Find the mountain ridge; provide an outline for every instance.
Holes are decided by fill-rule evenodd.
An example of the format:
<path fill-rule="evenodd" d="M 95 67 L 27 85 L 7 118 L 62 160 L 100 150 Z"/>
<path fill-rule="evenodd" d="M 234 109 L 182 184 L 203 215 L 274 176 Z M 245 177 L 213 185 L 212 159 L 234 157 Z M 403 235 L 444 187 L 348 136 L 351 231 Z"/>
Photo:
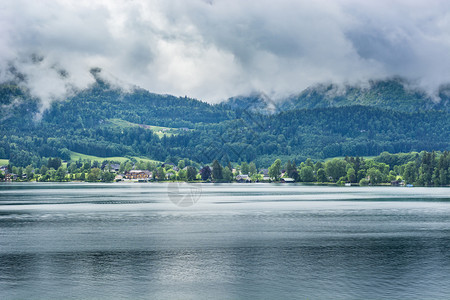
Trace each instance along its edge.
<path fill-rule="evenodd" d="M 449 111 L 450 107 L 450 86 L 442 86 L 438 93 L 440 100 L 439 102 L 434 101 L 425 91 L 416 86 L 414 86 L 404 79 L 398 77 L 394 78 L 381 80 L 371 80 L 365 85 L 339 85 L 331 83 L 323 83 L 314 85 L 307 88 L 301 92 L 275 101 L 266 95 L 262 93 L 253 92 L 248 95 L 243 95 L 230 98 L 221 103 L 228 105 L 233 109 L 249 109 L 254 112 L 271 113 L 296 109 L 305 109 L 359 105 L 377 107 L 406 112 L 434 110 L 440 110 Z"/>
<path fill-rule="evenodd" d="M 39 101 L 23 88 L 12 84 L 0 86 L 1 115 L 0 158 L 6 158 L 18 165 L 27 165 L 44 157 L 59 157 L 70 160 L 70 151 L 97 156 L 139 156 L 161 161 L 185 158 L 206 164 L 217 158 L 223 163 L 230 161 L 254 161 L 264 165 L 267 159 L 276 156 L 289 157 L 298 161 L 310 157 L 318 159 L 329 157 L 350 155 L 357 156 L 376 155 L 384 151 L 403 152 L 427 150 L 450 150 L 450 120 L 448 111 L 438 110 L 428 110 L 412 112 L 404 112 L 382 107 L 356 105 L 333 107 L 295 108 L 283 111 L 266 112 L 239 107 L 246 104 L 246 100 L 235 101 L 236 107 L 224 103 L 213 105 L 191 98 L 155 94 L 140 88 L 126 91 L 113 87 L 104 81 L 98 81 L 90 87 L 62 100 L 53 102 L 38 121 L 35 116 L 39 111 Z M 175 135 L 157 134 L 151 130 L 152 126 L 190 129 L 177 131 Z M 261 93 L 255 107 L 267 109 L 260 101 L 271 101 Z M 128 122 L 144 126 L 119 126 Z M 116 126 L 111 126 L 111 120 L 116 120 Z"/>

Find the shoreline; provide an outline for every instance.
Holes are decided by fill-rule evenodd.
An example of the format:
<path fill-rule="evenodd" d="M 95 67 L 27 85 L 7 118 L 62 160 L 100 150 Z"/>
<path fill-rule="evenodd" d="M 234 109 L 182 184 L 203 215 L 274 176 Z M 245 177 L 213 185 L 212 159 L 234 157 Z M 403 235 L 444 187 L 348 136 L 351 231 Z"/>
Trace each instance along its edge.
<path fill-rule="evenodd" d="M 248 182 L 244 183 L 236 182 L 218 182 L 196 181 L 149 181 L 145 182 L 139 181 L 133 181 L 129 181 L 107 182 L 69 181 L 47 181 L 43 182 L 37 181 L 1 181 L 0 185 L 7 184 L 110 184 L 108 185 L 117 184 L 115 185 L 124 184 L 167 184 L 174 183 L 201 184 L 215 184 L 220 185 L 224 184 L 241 185 L 245 186 L 252 185 L 256 185 L 265 184 L 281 186 L 321 186 L 344 187 L 382 187 L 405 188 L 421 187 L 432 188 L 440 187 L 441 188 L 450 187 L 450 186 L 422 186 L 416 185 L 412 186 L 384 184 L 368 185 L 362 186 L 356 183 L 349 186 L 339 184 L 330 182 L 331 183 L 321 183 L 315 182 L 311 183 L 301 182 L 288 183 L 278 182 Z"/>

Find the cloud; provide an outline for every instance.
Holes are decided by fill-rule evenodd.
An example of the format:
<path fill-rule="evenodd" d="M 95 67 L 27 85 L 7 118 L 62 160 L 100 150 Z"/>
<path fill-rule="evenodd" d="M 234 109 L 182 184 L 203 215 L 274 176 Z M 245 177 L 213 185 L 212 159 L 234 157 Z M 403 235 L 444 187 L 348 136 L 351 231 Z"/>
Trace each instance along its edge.
<path fill-rule="evenodd" d="M 335 1 L 249 0 L 151 0 L 83 1 L 55 0 L 32 1 L 28 0 L 7 0 L 0 3 L 0 80 L 7 80 L 11 75 L 7 70 L 12 63 L 20 73 L 25 74 L 32 92 L 46 103 L 66 95 L 75 89 L 86 87 L 95 80 L 88 71 L 93 67 L 100 67 L 106 73 L 130 84 L 135 84 L 153 92 L 195 97 L 213 103 L 232 96 L 259 91 L 276 98 L 299 92 L 313 84 L 327 82 L 357 84 L 372 79 L 400 76 L 412 80 L 431 94 L 436 94 L 440 85 L 450 82 L 450 5 L 447 1 L 370 1 L 348 0 Z"/>

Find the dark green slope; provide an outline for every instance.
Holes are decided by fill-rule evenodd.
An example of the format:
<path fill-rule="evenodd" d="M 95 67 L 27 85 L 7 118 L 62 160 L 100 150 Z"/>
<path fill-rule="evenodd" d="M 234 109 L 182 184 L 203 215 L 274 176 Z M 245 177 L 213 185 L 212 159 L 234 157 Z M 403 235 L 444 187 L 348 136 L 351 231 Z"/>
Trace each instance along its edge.
<path fill-rule="evenodd" d="M 450 150 L 450 119 L 447 111 L 426 111 L 407 113 L 367 106 L 332 107 L 308 109 L 295 109 L 270 115 L 253 112 L 246 109 L 233 109 L 228 105 L 212 105 L 193 99 L 153 94 L 141 89 L 126 93 L 99 80 L 96 84 L 70 98 L 55 102 L 37 121 L 38 101 L 30 97 L 28 91 L 13 84 L 4 85 L 0 87 L 2 108 L 0 122 L 0 158 L 9 158 L 14 164 L 24 166 L 37 161 L 42 157 L 58 156 L 68 160 L 70 151 L 99 156 L 143 156 L 162 161 L 172 157 L 188 158 L 200 162 L 208 163 L 217 158 L 223 161 L 257 161 L 265 157 L 309 157 L 321 158 L 348 155 L 376 155 L 384 151 L 401 152 L 428 150 Z M 172 127 L 172 135 L 157 134 L 145 125 Z"/>
<path fill-rule="evenodd" d="M 160 160 L 165 159 L 168 152 L 166 148 L 162 146 L 162 140 L 150 130 L 140 127 L 119 128 L 108 126 L 108 120 L 112 119 L 123 120 L 137 124 L 146 125 L 154 125 L 190 129 L 210 123 L 218 123 L 231 117 L 227 114 L 232 112 L 194 99 L 155 94 L 139 89 L 126 93 L 99 80 L 90 88 L 80 92 L 73 97 L 60 101 L 53 102 L 50 108 L 39 118 L 39 101 L 30 97 L 28 91 L 13 83 L 1 85 L 2 108 L 0 118 L 0 158 L 11 158 L 16 161 L 23 160 L 23 164 L 29 162 L 31 158 L 57 156 L 68 159 L 68 150 L 94 155 L 105 156 L 130 155 L 143 155 Z"/>
<path fill-rule="evenodd" d="M 384 151 L 392 153 L 427 150 L 443 150 L 450 149 L 450 119 L 448 113 L 439 111 L 410 113 L 404 113 L 363 106 L 350 106 L 350 107 L 295 110 L 269 116 L 248 115 L 240 119 L 231 121 L 207 128 L 191 138 L 187 146 L 182 143 L 176 144 L 176 136 L 173 140 L 173 146 L 185 147 L 185 153 L 198 160 L 202 160 L 205 155 L 212 157 L 216 155 L 222 155 L 233 161 L 242 160 L 251 161 L 265 155 L 324 158 L 329 157 L 351 155 L 368 156 L 377 155 Z"/>
<path fill-rule="evenodd" d="M 155 125 L 173 127 L 191 127 L 197 123 L 214 123 L 229 119 L 227 112 L 217 107 L 204 102 L 189 98 L 182 98 L 169 95 L 164 95 L 154 94 L 142 89 L 136 89 L 131 92 L 124 92 L 118 89 L 114 89 L 107 85 L 102 83 L 98 83 L 89 89 L 81 92 L 71 98 L 61 102 L 54 102 L 52 108 L 44 116 L 44 120 L 51 122 L 75 122 L 71 124 L 82 125 L 77 123 L 80 117 L 85 122 L 89 123 L 84 126 L 91 126 L 103 119 L 117 118 L 140 124 Z"/>

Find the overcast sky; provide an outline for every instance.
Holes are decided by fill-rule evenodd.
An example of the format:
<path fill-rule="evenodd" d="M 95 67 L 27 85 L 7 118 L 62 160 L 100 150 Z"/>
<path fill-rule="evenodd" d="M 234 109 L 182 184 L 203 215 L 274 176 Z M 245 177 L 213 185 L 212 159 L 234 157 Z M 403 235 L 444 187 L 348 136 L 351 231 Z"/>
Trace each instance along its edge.
<path fill-rule="evenodd" d="M 1 0 L 0 5 L 0 79 L 4 81 L 9 75 L 6 68 L 12 61 L 19 71 L 27 75 L 27 82 L 35 95 L 48 99 L 61 96 L 71 87 L 84 88 L 94 81 L 88 70 L 92 67 L 101 67 L 103 75 L 119 82 L 134 84 L 154 92 L 195 97 L 212 103 L 236 95 L 259 91 L 276 98 L 299 92 L 310 85 L 323 82 L 348 83 L 363 83 L 369 79 L 376 79 L 399 75 L 412 80 L 431 93 L 435 93 L 439 85 L 450 81 L 450 1 L 414 0 L 403 1 L 385 0 L 312 1 L 262 0 L 163 0 L 159 1 L 111 0 L 100 1 L 66 0 Z M 68 77 L 60 77 L 61 70 L 67 71 Z"/>

